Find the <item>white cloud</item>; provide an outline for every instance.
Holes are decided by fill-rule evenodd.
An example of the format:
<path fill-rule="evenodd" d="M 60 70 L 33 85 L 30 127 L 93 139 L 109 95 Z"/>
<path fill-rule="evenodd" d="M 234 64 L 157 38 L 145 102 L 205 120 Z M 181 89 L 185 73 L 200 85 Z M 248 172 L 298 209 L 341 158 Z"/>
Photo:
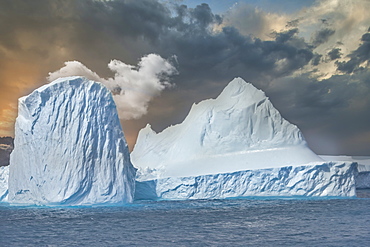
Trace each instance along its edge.
<path fill-rule="evenodd" d="M 66 63 L 65 61 L 65 66 L 58 70 L 54 72 L 49 73 L 49 75 L 47 78 L 49 82 L 53 81 L 61 77 L 74 76 L 83 76 L 91 80 L 102 82 L 105 80 L 101 78 L 96 74 L 96 73 L 89 69 L 84 65 L 80 62 L 76 61 L 67 61 Z"/>
<path fill-rule="evenodd" d="M 108 68 L 115 73 L 114 78 L 102 78 L 97 74 L 78 61 L 73 61 L 65 62 L 65 66 L 59 70 L 49 73 L 48 81 L 52 81 L 60 77 L 73 76 L 83 76 L 91 80 L 98 81 L 106 85 L 113 93 L 113 97 L 117 106 L 119 115 L 121 119 L 136 119 L 147 113 L 147 109 L 150 101 L 161 93 L 165 88 L 170 87 L 169 77 L 177 73 L 176 69 L 170 62 L 155 54 L 149 54 L 149 55 L 142 57 L 137 66 L 129 65 L 117 60 L 113 60 L 108 64 Z"/>

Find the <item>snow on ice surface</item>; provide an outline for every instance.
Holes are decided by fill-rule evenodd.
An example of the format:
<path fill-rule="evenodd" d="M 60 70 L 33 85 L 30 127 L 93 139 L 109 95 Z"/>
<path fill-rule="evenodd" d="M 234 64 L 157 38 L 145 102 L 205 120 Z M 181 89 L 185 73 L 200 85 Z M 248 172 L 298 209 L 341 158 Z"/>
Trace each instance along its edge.
<path fill-rule="evenodd" d="M 336 156 L 328 155 L 320 155 L 321 158 L 327 161 L 338 161 L 357 162 L 358 164 L 358 172 L 370 172 L 370 156 L 352 156 L 340 155 Z"/>
<path fill-rule="evenodd" d="M 149 200 L 163 199 L 167 200 L 196 199 L 215 199 L 254 196 L 312 196 L 351 197 L 356 196 L 355 187 L 355 183 L 356 163 L 339 163 L 329 162 L 317 165 L 313 165 L 294 167 L 287 167 L 264 169 L 240 171 L 232 173 L 183 177 L 172 177 L 159 179 L 148 181 L 138 181 L 136 185 L 135 198 Z"/>
<path fill-rule="evenodd" d="M 58 204 L 71 205 L 132 202 L 136 169 L 131 164 L 128 148 L 120 124 L 115 104 L 108 89 L 101 84 L 81 77 L 68 77 L 58 79 L 37 89 L 29 95 L 19 99 L 19 110 L 15 128 L 15 147 L 10 159 L 9 190 L 8 198 L 10 203 L 51 205 Z"/>
<path fill-rule="evenodd" d="M 183 123 L 168 128 L 157 134 L 148 125 L 139 132 L 138 139 L 131 156 L 133 164 L 141 170 L 137 180 L 148 180 L 156 178 L 194 176 L 210 174 L 226 173 L 245 170 L 271 168 L 286 166 L 297 166 L 323 160 L 309 149 L 299 129 L 294 125 L 283 119 L 262 91 L 257 89 L 251 84 L 246 82 L 240 78 L 235 78 L 216 99 L 205 100 L 193 106 Z"/>

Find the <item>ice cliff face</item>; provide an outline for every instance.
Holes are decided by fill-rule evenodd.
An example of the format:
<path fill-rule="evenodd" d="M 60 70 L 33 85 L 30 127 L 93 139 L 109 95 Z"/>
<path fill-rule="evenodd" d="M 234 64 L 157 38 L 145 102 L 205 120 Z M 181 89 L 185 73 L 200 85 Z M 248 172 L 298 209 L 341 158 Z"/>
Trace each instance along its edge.
<path fill-rule="evenodd" d="M 320 157 L 325 160 L 336 161 L 354 162 L 358 163 L 357 170 L 358 170 L 358 174 L 356 176 L 356 188 L 361 189 L 366 189 L 370 188 L 370 156 L 347 156 L 341 155 L 337 156 L 321 155 Z"/>
<path fill-rule="evenodd" d="M 0 202 L 5 201 L 7 201 L 8 189 L 8 184 L 9 170 L 9 166 L 3 166 L 1 167 L 0 168 Z"/>
<path fill-rule="evenodd" d="M 134 182 L 136 170 L 132 166 L 127 146 L 118 117 L 115 104 L 109 91 L 102 84 L 91 81 L 81 77 L 70 77 L 59 79 L 36 90 L 29 95 L 19 99 L 19 106 L 15 129 L 15 147 L 10 158 L 9 191 L 8 199 L 10 203 L 39 204 L 63 204 L 70 205 L 131 202 L 133 198 Z"/>
<path fill-rule="evenodd" d="M 357 171 L 357 163 L 340 163 L 328 162 L 315 165 L 311 165 L 295 167 L 287 167 L 241 171 L 230 173 L 182 177 L 173 177 L 137 182 L 135 194 L 135 199 L 158 200 L 211 199 L 231 198 L 253 196 L 315 196 L 352 197 L 356 195 L 355 188 L 355 175 Z"/>
<path fill-rule="evenodd" d="M 133 164 L 141 170 L 138 180 L 148 180 L 156 178 L 179 176 L 192 176 L 232 172 L 251 169 L 257 169 L 287 166 L 295 166 L 322 160 L 309 149 L 299 129 L 294 125 L 283 119 L 262 91 L 257 89 L 251 84 L 244 81 L 240 78 L 235 78 L 216 99 L 209 99 L 194 105 L 185 120 L 179 125 L 172 126 L 157 134 L 148 125 L 140 131 L 137 142 L 131 155 Z"/>

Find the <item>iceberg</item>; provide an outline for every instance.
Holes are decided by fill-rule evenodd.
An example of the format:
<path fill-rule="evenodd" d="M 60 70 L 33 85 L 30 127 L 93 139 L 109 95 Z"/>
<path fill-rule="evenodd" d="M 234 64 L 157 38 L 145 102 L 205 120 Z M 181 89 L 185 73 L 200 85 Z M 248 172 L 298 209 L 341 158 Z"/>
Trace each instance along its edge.
<path fill-rule="evenodd" d="M 240 78 L 236 78 L 230 82 L 220 95 L 215 99 L 209 99 L 193 105 L 188 115 L 182 123 L 168 128 L 157 134 L 148 125 L 139 132 L 138 138 L 131 155 L 132 163 L 141 170 L 140 177 L 149 176 L 148 172 L 142 170 L 150 170 L 153 178 L 160 178 L 174 176 L 192 176 L 232 172 L 244 170 L 281 167 L 286 166 L 297 166 L 311 162 L 324 161 L 309 149 L 299 129 L 294 125 L 285 120 L 275 108 L 263 92 Z"/>
<path fill-rule="evenodd" d="M 352 197 L 356 196 L 355 177 L 357 167 L 355 163 L 344 163 L 329 162 L 321 164 L 293 167 L 291 166 L 287 167 L 239 171 L 230 173 L 206 175 L 183 177 L 174 177 L 162 178 L 146 181 L 136 181 L 135 199 L 140 200 L 174 200 L 197 199 L 217 199 L 243 197 L 266 196 L 273 197 L 286 196 L 335 197 Z"/>
<path fill-rule="evenodd" d="M 18 115 L 15 126 L 15 132 L 14 149 L 10 157 L 8 192 L 8 201 L 12 204 L 61 205 L 76 205 L 131 202 L 133 200 L 136 169 L 132 166 L 128 149 L 117 113 L 116 107 L 110 91 L 100 83 L 88 80 L 82 77 L 67 77 L 58 79 L 37 89 L 27 96 L 19 99 Z"/>
<path fill-rule="evenodd" d="M 356 163 L 344 163 L 326 162 L 310 150 L 300 130 L 282 117 L 263 92 L 240 78 L 236 78 L 230 82 L 216 99 L 209 99 L 193 105 L 188 115 L 183 122 L 175 126 L 171 126 L 159 133 L 154 133 L 149 124 L 139 132 L 138 138 L 131 155 L 132 164 L 138 168 L 135 199 L 153 199 L 220 198 L 246 196 L 280 196 L 284 195 L 323 196 L 355 196 L 354 178 Z"/>

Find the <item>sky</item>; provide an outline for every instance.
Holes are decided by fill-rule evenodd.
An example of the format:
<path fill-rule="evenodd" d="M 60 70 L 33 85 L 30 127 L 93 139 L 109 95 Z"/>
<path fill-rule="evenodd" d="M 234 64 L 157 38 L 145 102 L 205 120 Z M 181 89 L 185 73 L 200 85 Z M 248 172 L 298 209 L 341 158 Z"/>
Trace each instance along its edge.
<path fill-rule="evenodd" d="M 194 102 L 216 97 L 233 78 L 240 77 L 263 90 L 285 119 L 299 126 L 312 150 L 319 154 L 370 155 L 370 14 L 370 0 L 300 0 L 245 0 L 241 1 L 193 0 L 176 1 L 156 0 L 111 0 L 107 1 L 91 0 L 0 0 L 0 136 L 14 135 L 14 122 L 17 115 L 17 99 L 60 76 L 80 75 L 103 82 L 113 92 L 124 132 L 131 149 L 134 145 L 138 131 L 149 122 L 156 132 L 182 121 Z"/>

